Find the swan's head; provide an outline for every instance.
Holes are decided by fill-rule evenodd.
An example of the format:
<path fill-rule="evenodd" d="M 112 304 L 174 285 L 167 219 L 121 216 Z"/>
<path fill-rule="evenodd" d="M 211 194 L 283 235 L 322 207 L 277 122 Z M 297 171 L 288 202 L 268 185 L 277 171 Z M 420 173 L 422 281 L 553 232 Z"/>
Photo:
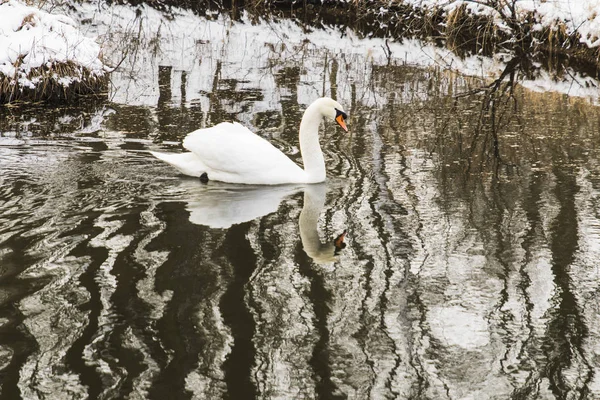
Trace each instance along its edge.
<path fill-rule="evenodd" d="M 332 99 L 327 97 L 323 97 L 315 101 L 315 105 L 319 108 L 319 110 L 325 119 L 329 120 L 333 120 L 341 127 L 342 127 L 347 133 L 348 129 L 346 125 L 346 121 L 348 117 L 343 108 L 338 102 Z"/>

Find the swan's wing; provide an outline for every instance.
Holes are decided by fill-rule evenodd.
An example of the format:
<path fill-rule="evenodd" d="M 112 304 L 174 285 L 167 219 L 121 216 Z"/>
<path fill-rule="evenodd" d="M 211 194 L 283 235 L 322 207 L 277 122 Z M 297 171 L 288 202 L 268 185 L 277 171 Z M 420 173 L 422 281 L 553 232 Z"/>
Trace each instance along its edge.
<path fill-rule="evenodd" d="M 194 131 L 187 135 L 183 142 L 184 147 L 198 156 L 206 166 L 213 170 L 230 174 L 257 177 L 265 175 L 271 177 L 278 175 L 285 175 L 301 173 L 305 172 L 284 154 L 270 143 L 238 123 L 223 122 L 213 127 Z"/>

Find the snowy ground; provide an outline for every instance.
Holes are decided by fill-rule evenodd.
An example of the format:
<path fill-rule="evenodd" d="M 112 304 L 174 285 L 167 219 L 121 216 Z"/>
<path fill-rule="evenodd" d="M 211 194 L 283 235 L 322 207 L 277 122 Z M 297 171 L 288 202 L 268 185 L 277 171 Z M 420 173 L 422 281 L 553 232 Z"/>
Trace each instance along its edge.
<path fill-rule="evenodd" d="M 382 39 L 357 37 L 351 29 L 331 28 L 308 31 L 291 20 L 269 21 L 255 24 L 244 18 L 240 21 L 231 21 L 225 17 L 209 20 L 196 16 L 192 12 L 180 9 L 171 10 L 173 18 L 167 18 L 161 13 L 148 6 L 132 7 L 83 4 L 74 18 L 92 21 L 87 27 L 87 35 L 102 39 L 107 53 L 113 57 L 112 63 L 123 62 L 118 70 L 112 74 L 111 100 L 117 103 L 154 106 L 158 103 L 159 91 L 157 78 L 159 66 L 172 66 L 172 94 L 175 101 L 181 90 L 181 74 L 186 73 L 186 101 L 207 102 L 218 69 L 220 76 L 240 82 L 238 90 L 253 89 L 255 82 L 259 83 L 269 110 L 279 101 L 275 98 L 269 99 L 274 83 L 265 78 L 265 72 L 275 64 L 305 65 L 300 89 L 307 97 L 301 100 L 308 104 L 320 92 L 323 85 L 322 67 L 317 60 L 311 65 L 314 52 L 328 52 L 334 57 L 341 55 L 349 61 L 345 65 L 348 81 L 338 83 L 338 96 L 350 96 L 350 81 L 368 79 L 370 69 L 376 66 L 384 66 L 390 63 L 407 64 L 425 68 L 438 68 L 487 80 L 499 77 L 511 55 L 499 54 L 491 58 L 474 55 L 466 58 L 460 58 L 450 50 L 416 40 L 390 41 L 386 44 Z M 595 103 L 599 97 L 597 80 L 570 71 L 559 77 L 541 70 L 535 80 L 523 80 L 521 84 L 535 91 L 553 91 L 586 98 Z M 123 43 L 137 43 L 136 47 L 126 47 Z"/>
<path fill-rule="evenodd" d="M 188 79 L 188 93 L 209 93 L 217 57 L 223 57 L 222 67 L 229 76 L 247 78 L 247 74 L 258 73 L 275 56 L 293 59 L 300 49 L 326 49 L 356 56 L 356 62 L 383 65 L 389 62 L 386 44 L 381 39 L 358 38 L 349 30 L 336 29 L 307 31 L 291 21 L 267 22 L 252 25 L 248 20 L 233 22 L 224 17 L 209 21 L 185 10 L 171 9 L 174 18 L 167 18 L 161 13 L 144 5 L 137 7 L 117 5 L 110 6 L 103 2 L 73 4 L 75 8 L 60 8 L 48 1 L 40 4 L 51 13 L 27 6 L 15 0 L 8 0 L 0 4 L 0 73 L 18 79 L 20 85 L 33 87 L 36 82 L 27 76 L 33 68 L 71 61 L 101 75 L 107 70 L 98 57 L 103 52 L 110 63 L 116 64 L 125 58 L 117 73 L 112 75 L 112 100 L 116 102 L 155 105 L 158 97 L 157 67 L 169 64 L 176 71 L 185 71 L 189 77 L 198 76 L 197 80 Z M 426 67 L 438 67 L 486 79 L 497 77 L 510 56 L 500 54 L 491 59 L 475 56 L 461 59 L 449 50 L 413 40 L 405 40 L 401 43 L 390 42 L 391 61 Z M 555 27 L 560 20 L 570 33 L 579 33 L 582 42 L 591 47 L 600 45 L 600 0 L 567 0 L 553 1 L 516 1 L 516 8 L 521 15 L 531 11 L 537 15 L 540 27 Z M 535 80 L 522 82 L 526 86 L 539 91 L 551 90 L 598 100 L 597 81 L 569 71 L 565 76 L 557 77 L 542 71 Z M 443 8 L 449 12 L 465 3 L 472 12 L 494 15 L 500 28 L 507 29 L 495 10 L 477 1 L 423 0 L 403 0 L 418 8 Z M 57 77 L 64 86 L 81 77 Z M 357 78 L 363 72 L 357 67 Z M 79 25 L 74 21 L 89 21 Z M 135 50 L 132 43 L 140 43 Z"/>
<path fill-rule="evenodd" d="M 558 22 L 564 26 L 568 35 L 579 34 L 581 42 L 589 47 L 600 47 L 600 0 L 506 0 L 506 5 L 514 3 L 516 15 L 523 20 L 528 14 L 533 14 L 538 22 L 534 28 L 539 29 L 546 27 L 558 29 Z M 419 9 L 444 9 L 447 14 L 461 6 L 466 6 L 468 10 L 477 15 L 483 15 L 492 16 L 500 29 L 509 30 L 497 10 L 487 5 L 491 0 L 403 0 L 403 2 Z M 507 15 L 511 15 L 511 11 L 505 6 L 503 12 Z M 388 12 L 384 8 L 381 13 Z"/>
<path fill-rule="evenodd" d="M 78 28 L 78 24 L 72 19 L 64 15 L 45 12 L 16 0 L 0 1 L 0 73 L 12 80 L 11 84 L 18 83 L 19 86 L 34 89 L 36 84 L 40 83 L 41 78 L 35 74 L 30 73 L 37 68 L 45 68 L 50 70 L 61 64 L 70 63 L 84 67 L 94 75 L 99 76 L 104 74 L 107 70 L 99 57 L 101 49 L 94 39 L 83 35 Z M 63 86 L 68 86 L 74 81 L 80 80 L 82 76 L 64 76 L 60 74 L 56 74 L 52 77 Z"/>

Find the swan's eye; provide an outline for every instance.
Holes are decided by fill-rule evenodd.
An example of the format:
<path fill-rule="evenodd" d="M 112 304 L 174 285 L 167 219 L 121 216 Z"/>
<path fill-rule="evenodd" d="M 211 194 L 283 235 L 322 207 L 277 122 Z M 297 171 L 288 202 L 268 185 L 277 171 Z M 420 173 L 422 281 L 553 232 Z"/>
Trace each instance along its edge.
<path fill-rule="evenodd" d="M 335 111 L 336 109 L 336 119 L 340 116 L 342 116 L 343 120 L 346 120 L 347 118 L 347 114 L 345 112 L 341 111 L 336 108 Z"/>

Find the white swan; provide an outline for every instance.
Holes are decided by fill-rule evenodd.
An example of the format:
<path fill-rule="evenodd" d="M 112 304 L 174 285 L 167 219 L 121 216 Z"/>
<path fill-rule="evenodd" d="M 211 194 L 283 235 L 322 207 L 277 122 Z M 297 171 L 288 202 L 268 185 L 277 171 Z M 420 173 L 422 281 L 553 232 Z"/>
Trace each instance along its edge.
<path fill-rule="evenodd" d="M 171 165 L 184 174 L 205 179 L 232 183 L 273 185 L 289 183 L 315 183 L 325 181 L 326 172 L 323 154 L 320 147 L 318 134 L 320 123 L 324 118 L 334 120 L 347 132 L 345 121 L 347 116 L 338 102 L 330 98 L 320 98 L 313 102 L 305 111 L 300 124 L 299 135 L 300 146 L 304 169 L 300 167 L 269 142 L 237 123 L 224 122 L 210 128 L 200 129 L 190 133 L 183 139 L 183 146 L 191 152 L 174 154 L 151 152 L 157 158 Z"/>

